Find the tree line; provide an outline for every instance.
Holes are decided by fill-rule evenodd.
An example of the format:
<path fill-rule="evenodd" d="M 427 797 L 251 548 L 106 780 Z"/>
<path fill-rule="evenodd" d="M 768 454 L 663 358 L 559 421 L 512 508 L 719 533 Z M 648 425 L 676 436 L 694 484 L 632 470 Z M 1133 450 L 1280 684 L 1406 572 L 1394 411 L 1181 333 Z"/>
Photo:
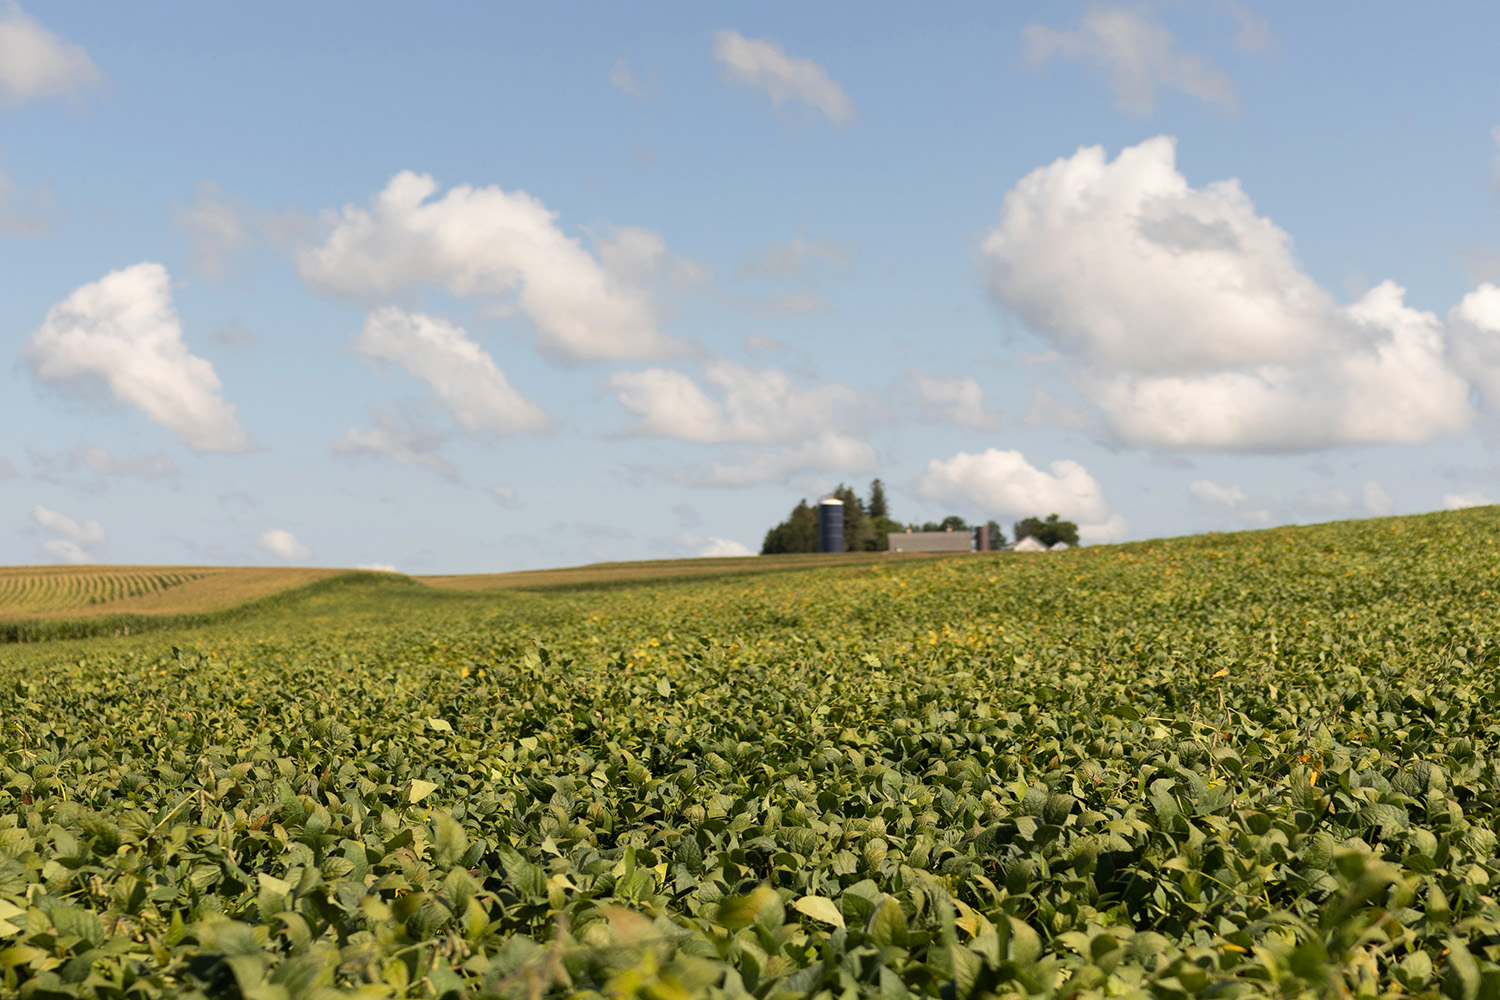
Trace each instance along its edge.
<path fill-rule="evenodd" d="M 845 551 L 886 551 L 889 534 L 907 531 L 970 531 L 979 525 L 971 525 L 958 515 L 949 515 L 940 521 L 908 525 L 891 518 L 883 482 L 878 477 L 871 482 L 868 499 L 861 498 L 852 488 L 841 483 L 829 495 L 843 502 Z M 767 531 L 760 554 L 818 552 L 818 517 L 816 505 L 800 499 L 787 518 Z M 1054 513 L 1045 518 L 1027 517 L 1012 525 L 1015 540 L 1031 537 L 1048 546 L 1061 542 L 1078 545 L 1078 530 L 1075 523 L 1062 520 Z M 998 547 L 1005 544 L 1005 535 L 999 524 L 993 520 L 986 522 L 991 546 Z"/>

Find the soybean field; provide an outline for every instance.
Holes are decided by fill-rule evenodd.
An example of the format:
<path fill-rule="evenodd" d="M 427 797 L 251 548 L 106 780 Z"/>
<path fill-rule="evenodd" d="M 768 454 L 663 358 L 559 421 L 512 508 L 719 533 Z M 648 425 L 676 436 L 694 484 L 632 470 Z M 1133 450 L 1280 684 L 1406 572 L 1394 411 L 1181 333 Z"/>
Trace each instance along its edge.
<path fill-rule="evenodd" d="M 247 615 L 144 634 L 0 645 L 0 993 L 39 997 L 906 997 L 1500 997 L 1500 680 L 1500 510 L 1476 510 L 1023 555 L 991 554 L 596 587 L 441 589 L 386 573 L 337 578 Z"/>

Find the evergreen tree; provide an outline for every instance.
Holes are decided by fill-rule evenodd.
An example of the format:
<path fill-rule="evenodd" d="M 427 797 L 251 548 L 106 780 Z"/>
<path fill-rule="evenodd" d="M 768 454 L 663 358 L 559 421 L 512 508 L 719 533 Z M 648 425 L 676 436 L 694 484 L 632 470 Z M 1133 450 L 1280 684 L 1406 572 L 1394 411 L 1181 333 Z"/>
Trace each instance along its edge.
<path fill-rule="evenodd" d="M 769 530 L 764 539 L 761 554 L 817 552 L 817 512 L 804 500 L 800 500 L 787 519 Z"/>
<path fill-rule="evenodd" d="M 844 547 L 846 551 L 871 551 L 875 549 L 876 534 L 874 526 L 866 514 L 863 502 L 852 488 L 839 484 L 832 493 L 833 497 L 843 502 Z"/>
<path fill-rule="evenodd" d="M 849 486 L 840 483 L 830 494 L 843 503 L 845 551 L 880 551 L 888 548 L 888 534 L 903 531 L 903 526 L 890 518 L 882 482 L 878 479 L 872 481 L 868 506 Z M 786 520 L 767 531 L 760 554 L 769 554 L 818 551 L 818 508 L 804 500 L 799 502 Z"/>
<path fill-rule="evenodd" d="M 870 498 L 866 508 L 866 513 L 873 530 L 873 551 L 883 551 L 889 548 L 888 537 L 891 533 L 899 533 L 904 530 L 902 525 L 890 517 L 883 482 L 878 477 L 872 481 L 870 489 Z"/>
<path fill-rule="evenodd" d="M 873 520 L 889 519 L 889 512 L 883 484 L 881 479 L 877 478 L 872 481 L 870 488 L 870 496 L 866 512 L 868 517 Z"/>

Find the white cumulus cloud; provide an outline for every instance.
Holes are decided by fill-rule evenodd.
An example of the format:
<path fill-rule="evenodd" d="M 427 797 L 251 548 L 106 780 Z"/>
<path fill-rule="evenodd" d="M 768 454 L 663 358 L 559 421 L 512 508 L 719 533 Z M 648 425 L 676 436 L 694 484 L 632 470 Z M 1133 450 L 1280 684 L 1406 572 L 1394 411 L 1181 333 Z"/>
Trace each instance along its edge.
<path fill-rule="evenodd" d="M 724 68 L 729 78 L 736 83 L 766 93 L 778 108 L 792 100 L 800 100 L 820 112 L 832 122 L 840 124 L 852 121 L 856 115 L 854 105 L 842 87 L 830 77 L 825 68 L 810 59 L 789 56 L 773 41 L 746 38 L 733 30 L 715 31 L 714 57 Z"/>
<path fill-rule="evenodd" d="M 271 528 L 262 532 L 256 539 L 257 547 L 280 558 L 290 561 L 303 560 L 311 554 L 310 548 L 296 538 L 294 534 L 287 530 L 279 528 Z"/>
<path fill-rule="evenodd" d="M 983 389 L 973 377 L 946 379 L 933 377 L 914 369 L 910 374 L 915 385 L 923 413 L 928 420 L 988 431 L 998 430 L 1001 422 L 1000 415 L 986 409 Z"/>
<path fill-rule="evenodd" d="M 685 345 L 659 331 L 651 296 L 641 287 L 614 274 L 580 244 L 557 227 L 555 214 L 527 192 L 459 185 L 437 198 L 439 187 L 432 177 L 405 171 L 394 176 L 368 209 L 353 205 L 324 216 L 330 231 L 321 245 L 302 248 L 296 259 L 302 279 L 316 289 L 366 300 L 387 298 L 415 285 L 434 285 L 460 298 L 480 296 L 512 301 L 531 320 L 541 349 L 576 360 L 643 360 L 679 354 Z"/>
<path fill-rule="evenodd" d="M 1350 306 L 1340 306 L 1299 268 L 1286 233 L 1261 216 L 1233 179 L 1193 189 L 1175 166 L 1175 140 L 1164 135 L 1124 150 L 1111 162 L 1100 147 L 1086 148 L 1029 174 L 1007 196 L 1001 221 L 985 239 L 993 296 L 1082 368 L 1076 384 L 1102 412 L 1107 426 L 1124 443 L 1188 449 L 1281 451 L 1376 443 L 1413 443 L 1468 427 L 1471 417 L 1464 380 L 1449 367 L 1445 331 L 1437 317 L 1405 306 L 1403 288 L 1385 281 Z"/>
<path fill-rule="evenodd" d="M 1126 529 L 1125 521 L 1108 508 L 1099 484 L 1078 461 L 1064 459 L 1050 463 L 1050 472 L 1033 467 L 1019 451 L 990 448 L 981 453 L 960 453 L 946 460 L 932 459 L 915 487 L 919 495 L 952 503 L 964 503 L 986 517 L 1044 516 L 1054 513 L 1079 525 L 1081 538 L 1097 541 L 1120 537 Z"/>
<path fill-rule="evenodd" d="M 58 37 L 27 14 L 16 0 L 0 0 L 0 104 L 17 105 L 34 98 L 61 95 L 75 95 L 85 88 L 98 85 L 102 78 L 100 72 L 83 48 Z"/>
<path fill-rule="evenodd" d="M 1100 146 L 1088 147 L 1029 174 L 1007 195 L 1001 222 L 986 237 L 983 248 L 992 261 L 991 288 L 997 298 L 1062 349 L 1101 363 L 1159 372 L 1197 371 L 1242 363 L 1293 363 L 1306 360 L 1341 332 L 1332 327 L 1333 300 L 1298 268 L 1286 233 L 1254 212 L 1253 205 L 1234 179 L 1194 190 L 1175 166 L 1175 139 L 1161 135 L 1123 151 L 1111 163 Z"/>
<path fill-rule="evenodd" d="M 500 435 L 543 428 L 549 419 L 541 408 L 519 394 L 492 358 L 463 329 L 444 320 L 385 306 L 370 313 L 362 330 L 353 342 L 352 349 L 362 356 L 396 364 L 431 387 L 459 425 L 470 432 L 482 431 Z"/>
<path fill-rule="evenodd" d="M 117 401 L 133 406 L 154 422 L 174 432 L 188 446 L 202 452 L 234 452 L 249 449 L 251 441 L 236 419 L 234 406 L 223 399 L 221 383 L 211 363 L 192 354 L 183 341 L 181 326 L 172 301 L 167 270 L 158 263 L 143 263 L 112 272 L 100 280 L 80 287 L 49 311 L 42 325 L 32 333 L 23 352 L 35 377 L 42 382 L 70 382 L 96 380 L 105 384 Z"/>
<path fill-rule="evenodd" d="M 804 390 L 777 369 L 761 369 L 720 359 L 704 365 L 704 381 L 715 390 L 712 396 L 681 371 L 656 369 L 615 373 L 607 382 L 624 408 L 641 417 L 629 427 L 630 433 L 706 443 L 775 444 L 802 440 L 824 433 L 847 422 L 849 412 L 860 400 L 855 390 L 833 382 Z"/>
<path fill-rule="evenodd" d="M 1435 316 L 1406 307 L 1402 288 L 1386 281 L 1342 312 L 1366 338 L 1362 345 L 1342 350 L 1330 349 L 1326 355 L 1305 365 L 1268 364 L 1248 370 L 1228 370 L 1184 376 L 1091 373 L 1082 382 L 1117 437 L 1126 443 L 1190 449 L 1282 451 L 1316 449 L 1342 445 L 1423 442 L 1439 432 L 1462 432 L 1472 420 L 1465 381 L 1447 364 L 1444 330 Z"/>
<path fill-rule="evenodd" d="M 1449 313 L 1448 320 L 1453 333 L 1453 353 L 1457 366 L 1478 388 L 1482 398 L 1491 411 L 1500 412 L 1500 287 L 1487 281 L 1468 294 Z"/>
<path fill-rule="evenodd" d="M 32 515 L 37 524 L 55 536 L 43 543 L 43 550 L 54 558 L 68 563 L 86 563 L 92 561 L 91 549 L 106 541 L 106 532 L 97 520 L 89 519 L 79 522 L 68 516 L 40 505 L 32 507 Z"/>
<path fill-rule="evenodd" d="M 1228 77 L 1206 57 L 1180 50 L 1172 32 L 1142 9 L 1123 7 L 1093 6 L 1085 13 L 1077 27 L 1068 31 L 1035 24 L 1025 27 L 1022 33 L 1025 61 L 1038 68 L 1057 56 L 1091 64 L 1104 73 L 1118 107 L 1129 112 L 1145 115 L 1154 109 L 1159 89 L 1173 89 L 1232 110 L 1236 104 L 1234 89 Z"/>

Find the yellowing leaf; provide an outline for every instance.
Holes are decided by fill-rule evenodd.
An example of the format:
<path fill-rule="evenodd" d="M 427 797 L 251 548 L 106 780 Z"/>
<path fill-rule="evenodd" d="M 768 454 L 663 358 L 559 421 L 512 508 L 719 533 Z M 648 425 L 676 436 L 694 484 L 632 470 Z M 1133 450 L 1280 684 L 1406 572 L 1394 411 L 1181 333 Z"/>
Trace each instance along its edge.
<path fill-rule="evenodd" d="M 414 804 L 420 801 L 437 789 L 438 785 L 435 783 L 419 779 L 414 779 L 411 783 L 409 794 L 409 801 Z"/>
<path fill-rule="evenodd" d="M 800 898 L 793 903 L 793 908 L 815 920 L 841 928 L 846 927 L 844 917 L 833 901 L 825 897 L 813 895 L 808 895 Z"/>

